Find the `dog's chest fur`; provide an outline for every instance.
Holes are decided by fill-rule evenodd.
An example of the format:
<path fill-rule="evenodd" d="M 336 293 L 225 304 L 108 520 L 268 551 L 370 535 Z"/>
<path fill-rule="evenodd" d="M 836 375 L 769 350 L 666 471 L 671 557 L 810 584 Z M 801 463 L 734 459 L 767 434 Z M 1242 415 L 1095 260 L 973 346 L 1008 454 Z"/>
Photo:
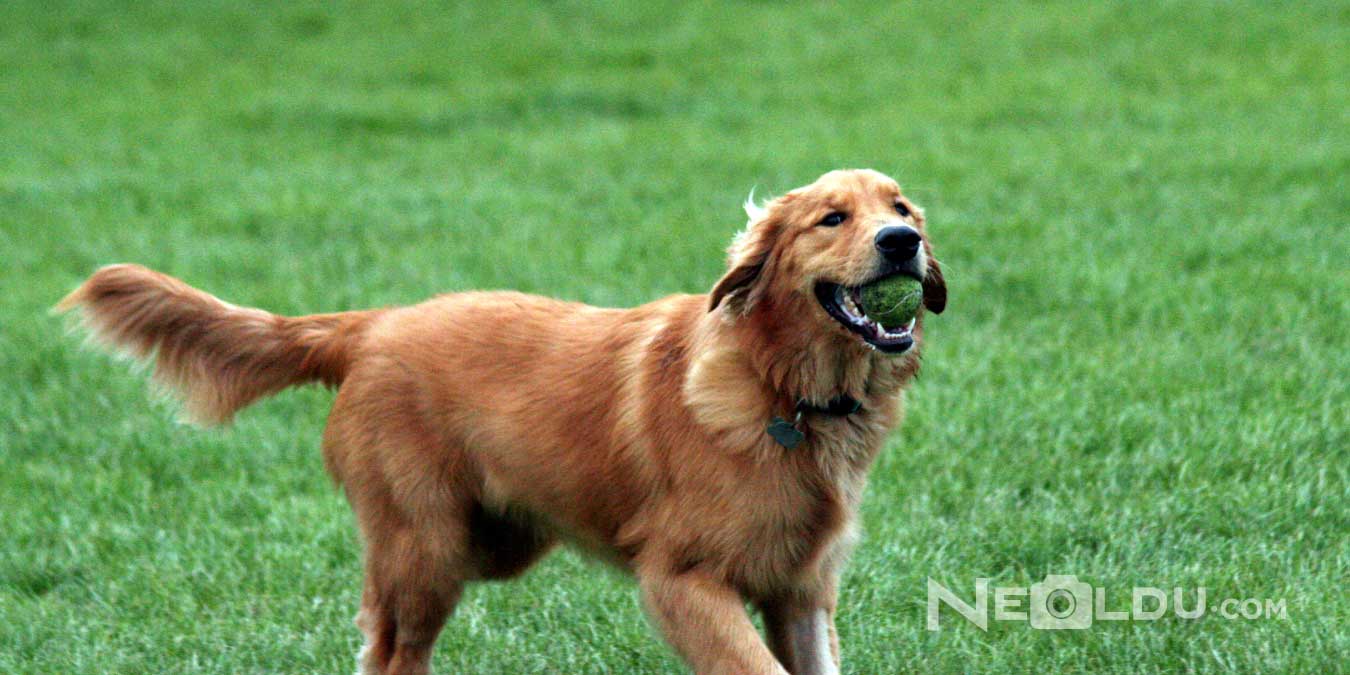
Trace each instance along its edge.
<path fill-rule="evenodd" d="M 779 412 L 772 391 L 767 391 L 746 356 L 736 349 L 704 348 L 689 362 L 682 385 L 684 418 L 679 426 L 694 432 L 672 442 L 671 451 L 678 457 L 690 442 L 713 452 L 699 453 L 701 467 L 680 466 L 685 479 L 673 486 L 684 493 L 671 502 L 681 505 L 677 512 L 668 514 L 663 530 L 684 536 L 674 557 L 688 566 L 711 568 L 753 596 L 762 596 L 828 576 L 842 561 L 854 539 L 854 518 L 865 484 L 867 471 L 884 441 L 886 432 L 897 417 L 898 396 L 870 396 L 860 412 L 842 417 L 809 412 L 796 422 L 805 437 L 801 445 L 787 449 L 767 434 L 767 426 Z"/>
<path fill-rule="evenodd" d="M 770 595 L 783 588 L 798 586 L 829 575 L 838 565 L 851 547 L 855 536 L 855 519 L 865 482 L 865 471 L 839 466 L 820 456 L 810 454 L 815 449 L 807 442 L 790 452 L 805 450 L 762 468 L 761 477 L 749 480 L 732 497 L 744 520 L 730 525 L 731 533 L 745 541 L 744 550 L 756 553 L 728 561 L 736 567 L 728 570 L 728 576 L 751 595 Z"/>

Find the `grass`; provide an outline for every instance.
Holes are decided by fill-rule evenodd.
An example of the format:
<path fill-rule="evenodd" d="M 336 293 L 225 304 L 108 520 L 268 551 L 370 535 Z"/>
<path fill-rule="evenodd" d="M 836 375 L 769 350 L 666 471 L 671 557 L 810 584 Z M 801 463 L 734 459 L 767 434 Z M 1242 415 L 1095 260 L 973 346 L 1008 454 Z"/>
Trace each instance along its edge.
<path fill-rule="evenodd" d="M 231 430 L 203 432 L 177 425 L 128 369 L 78 347 L 46 309 L 98 264 L 137 260 L 237 302 L 292 313 L 414 302 L 439 291 L 509 287 L 613 306 L 711 287 L 747 191 L 782 192 L 836 166 L 871 166 L 895 175 L 926 208 L 952 291 L 949 311 L 932 322 L 923 378 L 910 394 L 910 416 L 876 466 L 864 512 L 865 535 L 844 582 L 839 620 L 846 672 L 1332 673 L 1350 663 L 1350 505 L 1349 208 L 1350 13 L 1344 3 L 966 3 L 734 3 L 606 7 L 584 3 L 147 3 L 11 1 L 0 6 L 0 547 L 0 671 L 15 673 L 334 673 L 351 671 L 360 570 L 350 513 L 323 473 L 317 447 L 330 392 L 293 391 L 249 410 Z M 594 563 L 563 553 L 512 585 L 475 587 L 441 640 L 437 665 L 448 673 L 681 673 L 641 616 L 630 582 Z M 1101 623 L 1086 631 L 1034 631 L 1022 622 L 993 622 L 986 634 L 944 611 L 942 631 L 924 629 L 928 576 L 970 600 L 976 577 L 1024 587 L 1053 572 L 1106 587 L 1116 609 L 1134 585 L 1206 587 L 1210 598 L 1284 599 L 1288 618 Z"/>

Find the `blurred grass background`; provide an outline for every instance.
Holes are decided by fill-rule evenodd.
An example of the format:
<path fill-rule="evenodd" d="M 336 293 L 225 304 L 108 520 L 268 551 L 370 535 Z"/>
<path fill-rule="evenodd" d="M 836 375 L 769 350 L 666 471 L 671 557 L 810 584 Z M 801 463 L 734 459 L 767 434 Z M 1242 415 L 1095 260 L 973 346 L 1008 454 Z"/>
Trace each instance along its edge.
<path fill-rule="evenodd" d="M 232 430 L 201 432 L 175 424 L 170 407 L 151 404 L 139 375 L 77 346 L 46 309 L 99 264 L 136 260 L 239 303 L 293 314 L 412 302 L 441 291 L 508 287 L 606 305 L 634 305 L 665 293 L 706 291 L 717 277 L 746 192 L 780 193 L 832 168 L 868 166 L 893 174 L 924 207 L 952 289 L 949 312 L 931 321 L 924 376 L 910 394 L 910 416 L 876 467 L 865 509 L 865 534 L 845 581 L 839 619 L 846 672 L 1333 673 L 1350 660 L 1346 585 L 1350 568 L 1347 215 L 1350 6 L 1343 2 L 870 3 L 460 3 L 10 2 L 0 4 L 0 622 L 0 670 L 15 673 L 338 673 L 353 669 L 360 550 L 344 503 L 323 474 L 317 446 L 331 393 L 291 392 L 248 411 Z M 475 587 L 442 637 L 436 663 L 446 673 L 681 673 L 644 620 L 626 579 L 565 553 L 513 585 Z M 943 631 L 924 630 L 927 576 L 970 598 L 976 576 L 1025 587 L 1048 573 L 1076 574 L 1124 605 L 1131 585 L 1207 587 L 1210 597 L 1285 599 L 1287 619 L 1130 622 L 1061 633 L 994 621 L 986 634 L 945 612 Z"/>

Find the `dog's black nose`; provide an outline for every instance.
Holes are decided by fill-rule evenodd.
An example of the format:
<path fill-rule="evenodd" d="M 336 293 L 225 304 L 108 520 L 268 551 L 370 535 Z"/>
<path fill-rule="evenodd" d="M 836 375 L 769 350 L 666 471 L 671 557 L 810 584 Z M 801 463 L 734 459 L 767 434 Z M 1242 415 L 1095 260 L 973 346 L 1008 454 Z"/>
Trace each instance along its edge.
<path fill-rule="evenodd" d="M 917 253 L 921 244 L 921 236 L 914 228 L 907 226 L 894 226 L 881 229 L 875 237 L 875 245 L 886 260 L 895 263 L 902 263 L 913 259 Z"/>

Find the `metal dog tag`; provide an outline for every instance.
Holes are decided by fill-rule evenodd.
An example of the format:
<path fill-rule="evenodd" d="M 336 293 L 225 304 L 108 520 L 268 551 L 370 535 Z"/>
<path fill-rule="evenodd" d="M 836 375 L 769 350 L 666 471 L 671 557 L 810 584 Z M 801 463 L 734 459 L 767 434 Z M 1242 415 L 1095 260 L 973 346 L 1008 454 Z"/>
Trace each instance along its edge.
<path fill-rule="evenodd" d="M 774 440 L 785 448 L 791 450 L 801 443 L 804 438 L 804 433 L 797 429 L 795 425 L 780 417 L 774 417 L 767 427 L 766 431 Z"/>

